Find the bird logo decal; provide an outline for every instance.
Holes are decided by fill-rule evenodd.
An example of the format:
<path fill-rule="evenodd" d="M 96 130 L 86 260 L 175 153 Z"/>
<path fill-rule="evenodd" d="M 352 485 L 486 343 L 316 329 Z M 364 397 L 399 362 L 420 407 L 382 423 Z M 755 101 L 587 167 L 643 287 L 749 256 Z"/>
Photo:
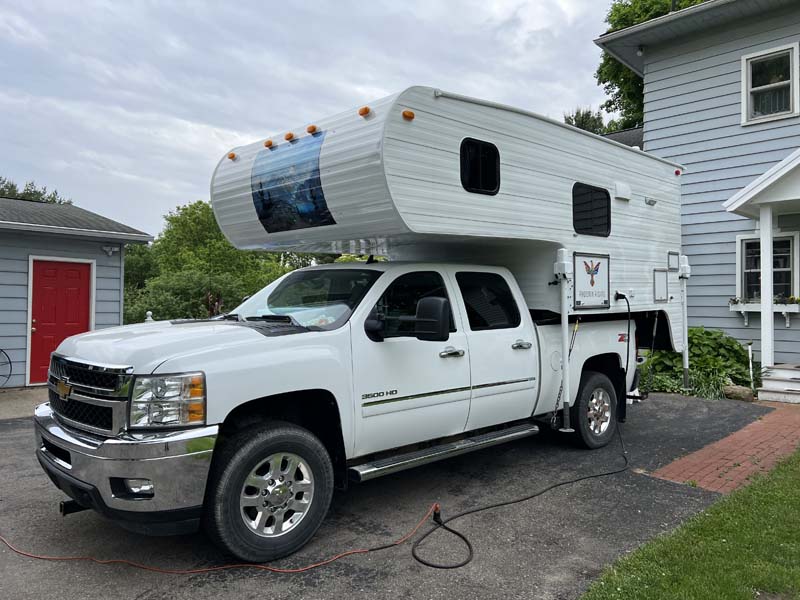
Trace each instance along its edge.
<path fill-rule="evenodd" d="M 599 261 L 596 264 L 594 261 L 590 261 L 590 263 L 584 262 L 586 272 L 590 277 L 590 286 L 595 287 L 595 276 L 598 274 L 601 264 Z"/>

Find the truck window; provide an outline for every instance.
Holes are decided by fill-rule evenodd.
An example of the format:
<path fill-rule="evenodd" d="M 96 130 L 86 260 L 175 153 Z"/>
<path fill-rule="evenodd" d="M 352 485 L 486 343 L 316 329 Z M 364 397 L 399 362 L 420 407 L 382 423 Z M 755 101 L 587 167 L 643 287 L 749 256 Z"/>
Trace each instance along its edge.
<path fill-rule="evenodd" d="M 425 297 L 442 297 L 449 300 L 444 282 L 440 274 L 436 272 L 415 272 L 400 276 L 392 282 L 376 304 L 377 311 L 387 317 L 415 317 L 418 300 Z M 395 337 L 414 336 L 414 323 L 397 321 L 390 319 L 386 321 L 384 337 Z M 453 318 L 451 312 L 450 332 L 456 332 Z"/>
<path fill-rule="evenodd" d="M 513 328 L 519 326 L 521 319 L 517 304 L 507 283 L 503 277 L 495 273 L 473 272 L 459 272 L 455 276 L 465 304 L 471 330 L 476 331 L 496 329 Z"/>
<path fill-rule="evenodd" d="M 471 138 L 466 138 L 461 142 L 460 153 L 460 169 L 462 186 L 469 192 L 493 195 L 498 194 L 500 183 L 500 165 L 499 152 L 496 146 L 492 143 Z"/>
<path fill-rule="evenodd" d="M 575 183 L 572 190 L 573 208 L 573 225 L 575 233 L 603 237 L 609 237 L 611 229 L 611 202 L 609 192 L 605 189 L 581 183 Z"/>

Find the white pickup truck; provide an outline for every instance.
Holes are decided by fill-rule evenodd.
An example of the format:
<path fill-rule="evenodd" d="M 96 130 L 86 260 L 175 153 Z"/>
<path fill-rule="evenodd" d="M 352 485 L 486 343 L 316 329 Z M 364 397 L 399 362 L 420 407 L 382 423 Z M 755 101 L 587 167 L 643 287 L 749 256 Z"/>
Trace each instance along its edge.
<path fill-rule="evenodd" d="M 471 265 L 378 262 L 319 266 L 295 271 L 266 287 L 221 320 L 148 323 L 94 332 L 66 339 L 53 357 L 50 372 L 50 403 L 36 408 L 38 458 L 54 483 L 83 506 L 91 507 L 131 528 L 181 531 L 202 524 L 223 548 L 245 561 L 267 561 L 294 551 L 311 539 L 326 514 L 335 485 L 351 479 L 362 480 L 537 433 L 536 417 L 547 421 L 556 407 L 560 377 L 558 325 L 534 325 L 515 280 L 506 269 Z M 614 320 L 583 325 L 572 355 L 573 381 L 579 384 L 571 416 L 577 442 L 592 449 L 606 444 L 614 433 L 616 412 L 630 386 L 633 370 L 625 383 L 626 344 L 626 321 Z"/>
<path fill-rule="evenodd" d="M 74 500 L 61 504 L 64 513 L 90 507 L 136 530 L 180 531 L 201 525 L 221 547 L 245 561 L 267 561 L 297 550 L 313 536 L 326 514 L 334 488 L 536 433 L 540 423 L 561 429 L 590 449 L 609 443 L 634 380 L 637 342 L 649 348 L 682 350 L 685 322 L 680 284 L 680 166 L 525 111 L 420 86 L 232 151 L 222 157 L 212 177 L 211 202 L 221 230 L 236 247 L 272 251 L 376 254 L 390 260 L 325 265 L 294 271 L 266 287 L 225 316 L 203 321 L 155 322 L 97 331 L 65 339 L 51 358 L 48 402 L 36 408 L 37 455 L 46 473 Z"/>

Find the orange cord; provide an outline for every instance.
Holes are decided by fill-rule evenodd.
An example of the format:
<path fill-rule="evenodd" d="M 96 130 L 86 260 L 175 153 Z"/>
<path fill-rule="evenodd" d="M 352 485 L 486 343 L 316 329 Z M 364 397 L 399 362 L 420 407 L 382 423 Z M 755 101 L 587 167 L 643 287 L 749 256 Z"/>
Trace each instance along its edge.
<path fill-rule="evenodd" d="M 88 556 L 51 556 L 39 555 L 18 549 L 0 534 L 0 541 L 4 544 L 13 552 L 23 557 L 48 561 L 84 561 L 104 565 L 110 565 L 119 564 L 146 571 L 172 575 L 193 575 L 233 569 L 254 569 L 285 574 L 300 573 L 324 566 L 351 555 L 367 553 L 400 545 L 411 539 L 439 505 L 437 503 L 432 505 L 425 515 L 410 532 L 393 543 L 378 547 L 350 550 L 333 556 L 320 562 L 297 568 L 279 568 L 261 564 L 251 564 L 247 563 L 222 565 L 218 566 L 192 569 L 168 569 L 151 566 L 124 559 L 100 559 Z"/>

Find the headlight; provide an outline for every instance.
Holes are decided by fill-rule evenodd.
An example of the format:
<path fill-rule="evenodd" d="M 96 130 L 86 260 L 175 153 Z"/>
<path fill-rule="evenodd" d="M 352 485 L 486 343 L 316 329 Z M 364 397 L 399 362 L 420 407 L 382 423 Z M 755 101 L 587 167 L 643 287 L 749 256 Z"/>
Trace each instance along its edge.
<path fill-rule="evenodd" d="M 203 373 L 189 373 L 176 375 L 136 377 L 132 397 L 130 411 L 130 427 L 167 427 L 205 424 L 206 414 L 206 394 L 205 377 Z"/>

